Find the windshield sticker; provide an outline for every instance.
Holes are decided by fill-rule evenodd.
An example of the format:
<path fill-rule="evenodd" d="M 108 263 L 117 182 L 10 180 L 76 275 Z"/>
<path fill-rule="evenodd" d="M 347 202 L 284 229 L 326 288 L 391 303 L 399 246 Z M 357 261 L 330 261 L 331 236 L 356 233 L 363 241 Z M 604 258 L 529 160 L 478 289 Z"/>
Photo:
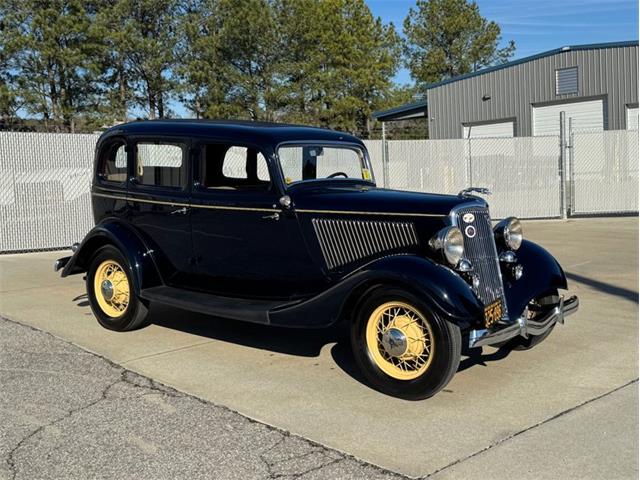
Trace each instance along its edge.
<path fill-rule="evenodd" d="M 367 180 L 371 180 L 371 173 L 369 170 L 369 169 L 364 168 L 363 167 L 362 172 L 363 179 Z"/>

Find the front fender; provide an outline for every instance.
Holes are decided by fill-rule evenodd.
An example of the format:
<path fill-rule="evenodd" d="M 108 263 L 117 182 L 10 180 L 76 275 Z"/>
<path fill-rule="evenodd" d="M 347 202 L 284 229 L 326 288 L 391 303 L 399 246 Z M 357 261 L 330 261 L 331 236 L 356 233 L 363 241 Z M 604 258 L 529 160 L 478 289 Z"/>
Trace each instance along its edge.
<path fill-rule="evenodd" d="M 303 327 L 316 327 L 329 325 L 338 321 L 349 304 L 357 300 L 369 288 L 380 284 L 397 286 L 419 296 L 443 317 L 465 328 L 482 316 L 483 308 L 467 283 L 453 271 L 428 259 L 413 255 L 399 255 L 381 258 L 365 265 L 349 275 L 327 290 L 316 296 L 296 305 L 269 312 L 270 322 L 277 325 Z"/>
<path fill-rule="evenodd" d="M 114 245 L 127 258 L 133 283 L 135 293 L 139 294 L 142 289 L 163 284 L 151 252 L 139 236 L 129 228 L 116 220 L 111 221 L 105 221 L 97 225 L 87 234 L 74 254 L 66 265 L 61 274 L 61 277 L 86 272 L 95 252 L 104 245 Z"/>
<path fill-rule="evenodd" d="M 530 300 L 551 291 L 559 289 L 567 289 L 567 281 L 564 271 L 555 258 L 546 250 L 533 242 L 524 240 L 516 253 L 518 261 L 524 268 L 523 276 L 517 281 L 511 279 L 508 274 L 503 274 L 505 293 L 509 314 L 512 319 L 518 318 L 522 313 Z"/>

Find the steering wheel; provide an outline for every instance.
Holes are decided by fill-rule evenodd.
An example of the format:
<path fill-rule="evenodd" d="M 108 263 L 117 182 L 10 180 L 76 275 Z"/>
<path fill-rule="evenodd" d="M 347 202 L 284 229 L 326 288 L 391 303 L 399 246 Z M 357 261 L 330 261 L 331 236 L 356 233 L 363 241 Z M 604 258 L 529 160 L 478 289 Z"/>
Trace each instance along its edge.
<path fill-rule="evenodd" d="M 347 174 L 343 172 L 336 172 L 327 176 L 326 178 L 334 178 L 340 175 L 344 176 L 345 178 L 349 178 Z"/>

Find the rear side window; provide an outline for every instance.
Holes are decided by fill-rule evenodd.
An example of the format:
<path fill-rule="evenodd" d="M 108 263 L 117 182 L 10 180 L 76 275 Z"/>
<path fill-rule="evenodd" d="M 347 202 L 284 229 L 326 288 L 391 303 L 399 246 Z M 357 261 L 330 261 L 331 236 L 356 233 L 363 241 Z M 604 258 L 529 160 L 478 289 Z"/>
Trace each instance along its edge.
<path fill-rule="evenodd" d="M 127 158 L 126 145 L 121 141 L 117 141 L 106 146 L 102 150 L 97 173 L 99 179 L 104 182 L 121 183 L 125 183 L 127 176 Z"/>
<path fill-rule="evenodd" d="M 179 188 L 186 184 L 186 168 L 185 155 L 186 149 L 184 145 L 154 142 L 139 142 L 136 146 L 136 179 L 139 184 L 144 185 Z"/>

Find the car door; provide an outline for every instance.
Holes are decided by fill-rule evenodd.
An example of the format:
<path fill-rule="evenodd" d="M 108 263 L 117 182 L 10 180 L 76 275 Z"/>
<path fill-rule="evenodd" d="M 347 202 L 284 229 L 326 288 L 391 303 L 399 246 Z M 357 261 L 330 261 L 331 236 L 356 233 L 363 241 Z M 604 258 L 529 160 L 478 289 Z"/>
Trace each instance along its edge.
<path fill-rule="evenodd" d="M 197 273 L 196 288 L 222 295 L 255 298 L 297 298 L 318 290 L 324 279 L 318 270 L 310 267 L 311 262 L 294 212 L 281 206 L 279 200 L 282 195 L 272 177 L 266 158 L 257 147 L 250 145 L 229 144 L 221 142 L 201 143 L 195 150 L 199 156 L 192 195 L 192 239 Z"/>
<path fill-rule="evenodd" d="M 153 252 L 153 256 L 165 283 L 172 286 L 181 287 L 186 285 L 192 266 L 191 233 L 188 183 L 190 156 L 190 140 L 186 138 L 175 138 L 146 136 L 131 138 L 131 165 L 128 198 L 131 223 Z"/>

